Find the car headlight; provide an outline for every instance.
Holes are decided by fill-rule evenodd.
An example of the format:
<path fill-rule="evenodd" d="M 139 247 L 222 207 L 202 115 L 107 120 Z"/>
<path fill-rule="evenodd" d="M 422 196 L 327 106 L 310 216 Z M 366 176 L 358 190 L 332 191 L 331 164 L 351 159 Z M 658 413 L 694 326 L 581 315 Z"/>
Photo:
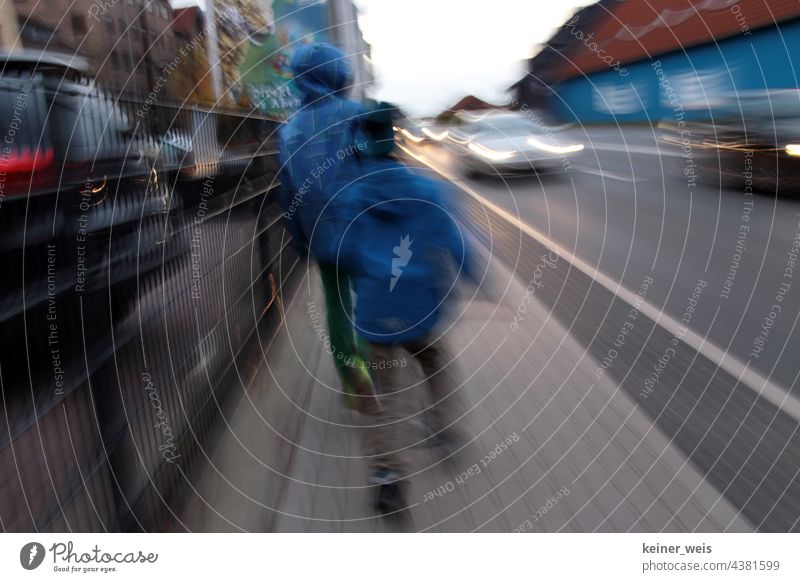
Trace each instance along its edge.
<path fill-rule="evenodd" d="M 497 151 L 486 147 L 478 143 L 472 142 L 468 146 L 471 151 L 481 156 L 482 157 L 492 161 L 502 161 L 510 158 L 517 152 L 511 151 Z"/>
<path fill-rule="evenodd" d="M 800 156 L 800 144 L 787 144 L 785 147 L 785 151 L 788 155 L 793 156 Z"/>
<path fill-rule="evenodd" d="M 426 127 L 422 128 L 422 132 L 429 137 L 437 141 L 441 141 L 448 137 L 448 131 L 446 130 L 438 134 Z"/>
<path fill-rule="evenodd" d="M 530 138 L 526 141 L 529 145 L 550 153 L 561 154 L 572 153 L 582 151 L 585 145 L 579 144 L 564 146 L 554 146 L 540 141 L 534 138 Z"/>
<path fill-rule="evenodd" d="M 470 142 L 470 138 L 461 139 L 460 137 L 457 137 L 453 135 L 454 134 L 448 132 L 448 139 L 454 142 L 455 143 L 462 145 L 468 144 Z"/>
<path fill-rule="evenodd" d="M 411 141 L 415 143 L 419 143 L 423 141 L 424 139 L 423 137 L 417 136 L 408 131 L 407 129 L 403 128 L 402 130 L 401 128 L 401 133 L 407 138 L 411 140 Z"/>

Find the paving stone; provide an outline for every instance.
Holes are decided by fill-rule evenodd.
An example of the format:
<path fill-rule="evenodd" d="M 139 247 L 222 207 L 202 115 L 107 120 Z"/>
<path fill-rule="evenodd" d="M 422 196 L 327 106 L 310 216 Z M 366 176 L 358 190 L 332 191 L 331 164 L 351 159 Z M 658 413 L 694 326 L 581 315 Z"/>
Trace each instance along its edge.
<path fill-rule="evenodd" d="M 211 463 L 218 471 L 206 470 L 197 489 L 206 496 L 206 506 L 194 502 L 191 528 L 197 531 L 379 531 L 412 530 L 455 531 L 512 531 L 529 519 L 531 531 L 718 531 L 723 528 L 745 532 L 751 527 L 649 420 L 634 401 L 604 377 L 594 377 L 598 365 L 542 307 L 532 302 L 519 329 L 511 334 L 509 326 L 523 289 L 517 284 L 500 310 L 484 298 L 465 305 L 448 338 L 454 351 L 460 351 L 459 366 L 465 399 L 473 408 L 460 424 L 475 438 L 455 461 L 442 462 L 437 453 L 423 446 L 408 451 L 414 470 L 408 493 L 411 509 L 402 525 L 373 517 L 366 464 L 361 457 L 363 433 L 358 415 L 344 408 L 331 358 L 323 351 L 307 320 L 304 300 L 287 305 L 287 330 L 272 346 L 267 361 L 282 362 L 303 359 L 312 379 L 297 364 L 280 378 L 262 373 L 246 404 L 238 406 L 230 418 L 230 429 L 213 452 Z M 510 434 L 519 439 L 461 484 L 454 481 L 461 472 L 481 460 Z M 426 407 L 423 385 L 409 393 L 409 411 Z M 421 422 L 407 423 L 408 439 L 419 440 L 425 436 Z M 536 515 L 563 486 L 571 491 L 543 514 Z M 400 369 L 411 386 L 421 379 L 418 367 Z M 425 494 L 449 483 L 447 493 L 429 500 Z M 284 467 L 291 475 L 278 475 Z M 296 355 L 300 345 L 307 353 Z"/>

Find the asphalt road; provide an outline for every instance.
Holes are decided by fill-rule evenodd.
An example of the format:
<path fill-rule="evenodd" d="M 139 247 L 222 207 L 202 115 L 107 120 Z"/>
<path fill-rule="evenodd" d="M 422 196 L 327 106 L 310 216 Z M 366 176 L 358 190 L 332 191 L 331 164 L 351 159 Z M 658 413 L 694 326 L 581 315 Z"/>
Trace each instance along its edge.
<path fill-rule="evenodd" d="M 523 281 L 537 281 L 536 299 L 599 364 L 595 377 L 611 378 L 693 464 L 701 475 L 760 531 L 795 531 L 800 525 L 800 407 L 797 397 L 799 341 L 794 332 L 800 312 L 800 288 L 791 245 L 800 230 L 800 202 L 794 198 L 746 194 L 688 178 L 682 171 L 691 166 L 675 149 L 665 149 L 654 130 L 643 128 L 594 128 L 563 132 L 555 138 L 562 144 L 580 140 L 587 145 L 562 175 L 504 180 L 467 178 L 453 153 L 435 144 L 414 148 L 412 154 L 476 196 L 461 193 L 475 232 L 491 233 L 492 251 Z M 543 268 L 538 264 L 553 241 L 563 250 L 556 268 Z M 690 333 L 678 331 L 685 323 Z"/>
<path fill-rule="evenodd" d="M 678 320 L 683 320 L 696 286 L 705 282 L 689 322 L 690 328 L 783 387 L 795 390 L 799 369 L 800 335 L 794 334 L 800 314 L 800 270 L 788 271 L 792 242 L 800 233 L 800 198 L 790 196 L 778 197 L 758 193 L 751 195 L 685 177 L 684 170 L 691 171 L 691 161 L 681 157 L 679 151 L 659 140 L 659 130 L 647 127 L 592 127 L 570 129 L 553 135 L 557 143 L 585 143 L 586 149 L 570 160 L 564 174 L 493 179 L 467 177 L 452 152 L 439 144 L 414 147 L 414 151 L 428 162 L 457 177 L 487 199 L 543 233 L 614 280 L 636 293 L 645 277 L 653 277 L 645 299 Z M 781 307 L 777 317 L 769 318 L 775 304 Z M 779 302 L 781 283 L 790 284 Z M 756 347 L 763 349 L 752 357 Z"/>
<path fill-rule="evenodd" d="M 658 155 L 655 140 L 639 127 L 618 135 L 611 129 L 591 128 L 593 145 L 572 162 L 567 175 L 499 181 L 466 179 L 448 151 L 436 146 L 415 147 L 412 153 L 454 179 L 473 234 L 491 253 L 476 245 L 479 267 L 490 273 L 486 285 L 462 297 L 446 336 L 462 378 L 461 392 L 470 411 L 458 422 L 473 441 L 461 455 L 445 463 L 417 441 L 402 442 L 415 469 L 410 481 L 408 529 L 444 531 L 800 531 L 800 409 L 795 398 L 784 401 L 796 370 L 796 348 L 788 339 L 796 318 L 800 288 L 789 287 L 759 359 L 748 356 L 772 305 L 797 227 L 797 201 L 755 197 L 744 251 L 726 299 L 722 298 L 746 199 L 742 193 L 687 186 L 677 155 Z M 308 305 L 322 301 L 314 270 L 296 293 L 283 296 L 284 322 L 243 399 L 229 417 L 229 428 L 196 486 L 197 496 L 187 503 L 184 526 L 195 531 L 387 531 L 393 527 L 372 512 L 359 434 L 364 422 L 342 406 L 332 359 L 326 354 L 308 316 Z M 732 351 L 771 381 L 770 394 L 744 374 L 735 374 L 702 340 Z M 511 434 L 520 441 L 469 481 L 459 477 Z M 399 372 L 410 387 L 423 386 L 419 399 L 409 396 L 409 419 L 427 405 L 423 381 L 413 365 Z M 688 306 L 695 308 L 688 323 L 702 343 L 693 345 L 664 324 L 662 313 L 679 322 Z M 544 520 L 532 517 L 562 487 L 571 492 Z M 633 310 L 618 282 L 649 306 Z M 408 438 L 424 439 L 423 424 L 408 421 Z M 704 286 L 693 306 L 688 299 L 700 280 Z M 548 237 L 563 248 L 551 256 Z"/>

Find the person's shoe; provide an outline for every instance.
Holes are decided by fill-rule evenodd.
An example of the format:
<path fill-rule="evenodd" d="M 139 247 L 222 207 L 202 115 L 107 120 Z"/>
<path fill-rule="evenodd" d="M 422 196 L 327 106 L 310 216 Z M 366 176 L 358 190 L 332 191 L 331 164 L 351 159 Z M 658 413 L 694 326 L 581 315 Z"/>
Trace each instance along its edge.
<path fill-rule="evenodd" d="M 404 484 L 400 479 L 399 474 L 396 470 L 385 467 L 379 467 L 373 473 L 370 483 L 378 488 L 375 497 L 375 508 L 377 512 L 384 516 L 401 512 L 407 508 L 404 492 Z"/>

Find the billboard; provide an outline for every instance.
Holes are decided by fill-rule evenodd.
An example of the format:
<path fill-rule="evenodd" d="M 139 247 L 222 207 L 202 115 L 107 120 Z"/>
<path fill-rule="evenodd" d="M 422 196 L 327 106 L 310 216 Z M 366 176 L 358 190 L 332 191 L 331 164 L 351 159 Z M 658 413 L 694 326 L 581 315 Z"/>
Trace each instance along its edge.
<path fill-rule="evenodd" d="M 329 13 L 327 0 L 217 0 L 215 4 L 218 44 L 223 88 L 228 92 L 227 101 L 233 101 L 238 105 L 253 108 L 264 115 L 284 119 L 300 105 L 300 98 L 293 83 L 289 64 L 295 50 L 304 44 L 318 42 L 328 42 Z"/>

